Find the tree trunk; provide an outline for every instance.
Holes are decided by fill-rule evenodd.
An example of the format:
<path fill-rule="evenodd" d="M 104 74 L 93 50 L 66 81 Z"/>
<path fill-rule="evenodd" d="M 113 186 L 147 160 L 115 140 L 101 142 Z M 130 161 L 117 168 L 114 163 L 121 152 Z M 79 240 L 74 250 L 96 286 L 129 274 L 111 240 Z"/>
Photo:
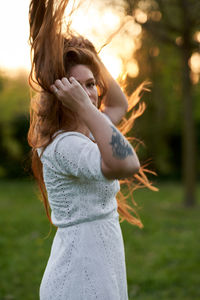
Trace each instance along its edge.
<path fill-rule="evenodd" d="M 184 197 L 184 202 L 186 206 L 191 206 L 195 205 L 196 201 L 195 197 L 196 175 L 196 167 L 195 158 L 196 154 L 195 139 L 194 111 L 194 99 L 192 93 L 193 89 L 190 77 L 190 69 L 188 63 L 192 53 L 192 48 L 190 43 L 192 34 L 190 24 L 190 18 L 188 13 L 189 5 L 189 0 L 179 0 L 181 11 L 182 9 L 183 35 L 182 62 L 183 62 L 182 88 L 183 96 L 183 179 L 185 192 Z"/>
<path fill-rule="evenodd" d="M 192 84 L 190 78 L 190 72 L 188 64 L 188 61 L 190 57 L 190 54 L 187 48 L 185 48 L 182 53 L 183 65 L 182 89 L 183 97 L 183 179 L 185 192 L 184 197 L 184 202 L 186 206 L 192 206 L 196 203 L 195 194 L 196 172 L 195 155 L 196 157 L 195 144 L 195 137 L 194 114 L 194 106 L 192 94 Z"/>

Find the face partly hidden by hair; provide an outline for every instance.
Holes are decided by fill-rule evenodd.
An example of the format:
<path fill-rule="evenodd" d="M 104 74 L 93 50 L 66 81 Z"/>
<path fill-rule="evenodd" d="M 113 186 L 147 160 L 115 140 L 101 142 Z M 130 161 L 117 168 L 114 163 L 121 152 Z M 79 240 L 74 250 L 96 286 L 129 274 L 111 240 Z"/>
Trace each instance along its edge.
<path fill-rule="evenodd" d="M 90 88 L 90 93 L 96 91 L 98 95 L 97 106 L 99 107 L 101 101 L 107 90 L 107 85 L 104 79 L 103 72 L 100 61 L 93 45 L 88 42 L 89 44 L 87 45 L 86 40 L 83 40 L 85 44 L 80 46 L 75 43 L 75 45 L 71 47 L 71 43 L 72 44 L 70 39 L 70 43 L 68 42 L 64 48 L 64 52 L 63 56 L 64 66 L 67 79 L 71 76 L 77 78 L 71 74 L 71 70 L 75 71 L 74 67 L 80 65 L 87 67 L 88 78 L 94 79 L 88 83 L 91 83 Z M 85 68 L 78 67 L 81 71 L 82 76 L 86 68 Z M 76 69 L 76 77 L 79 72 Z M 93 84 L 93 90 L 91 88 Z M 76 42 L 79 40 L 77 38 Z M 93 100 L 92 102 L 94 102 L 94 98 Z"/>

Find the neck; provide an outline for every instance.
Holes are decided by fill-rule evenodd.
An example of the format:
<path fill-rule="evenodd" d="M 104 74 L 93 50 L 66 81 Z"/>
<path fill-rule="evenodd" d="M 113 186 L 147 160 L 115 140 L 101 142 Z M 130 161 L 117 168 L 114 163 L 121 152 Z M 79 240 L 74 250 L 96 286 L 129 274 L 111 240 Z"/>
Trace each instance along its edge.
<path fill-rule="evenodd" d="M 88 137 L 90 136 L 90 131 L 86 125 L 81 121 L 80 121 L 78 126 L 77 127 L 75 131 L 79 132 Z"/>

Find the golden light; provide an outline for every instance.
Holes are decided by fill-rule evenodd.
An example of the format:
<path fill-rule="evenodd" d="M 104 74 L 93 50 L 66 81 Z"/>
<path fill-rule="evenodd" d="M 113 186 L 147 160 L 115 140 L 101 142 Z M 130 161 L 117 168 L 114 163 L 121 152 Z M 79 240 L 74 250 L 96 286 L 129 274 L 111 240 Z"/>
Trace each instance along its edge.
<path fill-rule="evenodd" d="M 135 11 L 135 15 L 134 15 L 137 22 L 141 23 L 142 24 L 146 23 L 147 21 L 147 14 L 141 10 L 140 9 L 136 9 Z"/>
<path fill-rule="evenodd" d="M 113 39 L 112 43 L 105 48 L 107 48 L 109 49 L 109 53 L 110 55 L 113 53 L 119 57 L 127 60 L 131 59 L 136 48 L 136 45 L 133 39 L 130 39 L 130 36 L 123 35 L 118 38 Z"/>
<path fill-rule="evenodd" d="M 86 18 L 83 12 L 80 11 L 78 15 L 74 18 L 73 19 L 72 28 L 80 34 L 82 35 L 90 29 L 90 20 L 87 20 L 86 22 Z"/>
<path fill-rule="evenodd" d="M 126 70 L 129 76 L 133 78 L 137 77 L 139 73 L 139 68 L 138 64 L 136 60 L 133 59 L 127 63 L 126 66 Z"/>
<path fill-rule="evenodd" d="M 141 34 L 142 30 L 142 29 L 141 25 L 137 24 L 134 24 L 133 27 L 133 32 L 132 30 L 133 36 L 137 36 Z"/>
<path fill-rule="evenodd" d="M 153 21 L 158 22 L 161 20 L 162 16 L 161 12 L 159 11 L 152 11 L 150 15 L 150 17 Z"/>
<path fill-rule="evenodd" d="M 71 29 L 89 39 L 95 46 L 98 51 L 120 27 L 120 26 L 125 19 L 126 23 L 119 33 L 115 35 L 105 48 L 101 51 L 100 56 L 102 60 L 112 75 L 116 79 L 122 73 L 124 61 L 131 61 L 133 54 L 141 45 L 140 35 L 142 32 L 142 28 L 140 24 L 135 23 L 133 17 L 127 17 L 124 9 L 117 6 L 107 6 L 101 1 L 94 1 L 70 0 L 65 14 L 66 18 L 66 23 L 71 21 Z M 5 69 L 15 75 L 17 69 L 26 69 L 30 70 L 30 49 L 28 44 L 29 28 L 28 15 L 30 0 L 19 1 L 7 0 L 1 5 L 0 16 L 0 34 L 1 38 L 0 57 L 0 70 Z M 128 64 L 129 76 L 135 77 L 138 72 L 137 64 L 132 62 Z M 147 15 L 141 9 L 137 9 L 137 14 L 138 22 L 143 23 L 147 20 Z M 74 6 L 74 12 L 69 18 L 69 13 Z"/>
<path fill-rule="evenodd" d="M 190 76 L 191 80 L 194 85 L 198 83 L 200 78 L 200 75 L 196 73 L 190 72 Z"/>
<path fill-rule="evenodd" d="M 137 37 L 137 38 L 134 39 L 134 49 L 135 47 L 134 51 L 138 50 L 142 47 L 142 43 L 141 39 Z"/>
<path fill-rule="evenodd" d="M 194 40 L 198 42 L 199 44 L 200 42 L 200 31 L 199 31 L 195 33 L 194 36 Z"/>
<path fill-rule="evenodd" d="M 178 36 L 175 41 L 177 42 L 175 43 L 179 46 L 182 46 L 183 44 L 183 38 L 180 36 Z"/>
<path fill-rule="evenodd" d="M 200 73 L 200 53 L 196 52 L 194 53 L 193 53 L 189 61 L 189 65 L 193 73 L 198 74 Z"/>
<path fill-rule="evenodd" d="M 133 18 L 130 18 L 129 22 L 128 20 L 127 22 L 125 26 L 124 25 L 124 29 L 128 34 L 129 36 L 136 37 L 140 35 L 142 31 L 142 27 L 141 25 L 134 22 Z"/>
<path fill-rule="evenodd" d="M 97 50 L 101 49 L 101 46 L 105 44 L 107 40 L 120 26 L 125 15 L 123 15 L 121 11 L 116 10 L 114 7 L 110 8 L 102 6 L 102 2 L 97 3 L 90 2 L 90 5 L 84 6 L 86 0 L 80 9 L 72 15 L 71 23 L 71 27 L 77 32 L 81 34 L 93 42 Z M 141 25 L 135 23 L 133 18 L 126 18 L 127 22 L 121 30 L 120 35 L 115 35 L 113 39 L 109 43 L 99 54 L 103 62 L 110 72 L 113 77 L 117 79 L 122 72 L 123 68 L 123 60 L 132 59 L 133 53 L 137 47 L 134 41 L 134 37 L 136 37 L 141 34 L 142 29 Z M 98 23 L 97 20 L 101 20 Z M 132 69 L 132 73 L 133 75 L 133 67 Z M 135 70 L 134 74 L 136 74 Z"/>
<path fill-rule="evenodd" d="M 105 52 L 101 52 L 103 53 L 100 53 L 100 57 L 105 65 L 106 67 L 109 71 L 113 77 L 113 78 L 117 79 L 122 71 L 123 66 L 122 61 L 119 57 L 115 56 Z"/>
<path fill-rule="evenodd" d="M 106 11 L 103 15 L 101 19 L 101 23 L 102 21 L 103 23 L 104 24 L 100 26 L 106 26 L 110 29 L 112 30 L 116 30 L 116 29 L 120 24 L 120 17 L 112 12 L 113 11 L 110 10 Z"/>
<path fill-rule="evenodd" d="M 141 10 L 146 11 L 148 11 L 151 7 L 152 3 L 155 7 L 155 2 L 153 1 L 149 1 L 141 0 L 138 2 L 138 6 Z"/>

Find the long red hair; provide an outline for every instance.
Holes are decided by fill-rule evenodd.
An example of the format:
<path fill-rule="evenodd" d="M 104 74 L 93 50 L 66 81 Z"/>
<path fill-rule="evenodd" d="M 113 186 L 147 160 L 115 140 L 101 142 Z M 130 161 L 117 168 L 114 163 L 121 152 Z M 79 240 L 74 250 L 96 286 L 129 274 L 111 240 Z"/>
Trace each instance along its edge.
<path fill-rule="evenodd" d="M 50 87 L 55 80 L 67 76 L 71 67 L 77 64 L 83 64 L 89 66 L 96 80 L 98 89 L 100 103 L 107 91 L 106 77 L 97 53 L 92 43 L 81 36 L 74 35 L 70 32 L 69 27 L 65 35 L 62 32 L 62 19 L 68 0 L 60 0 L 59 2 L 52 0 L 32 0 L 30 4 L 29 16 L 30 28 L 30 41 L 32 57 L 32 66 L 29 78 L 29 85 L 38 93 L 31 99 L 30 114 L 30 126 L 28 134 L 28 140 L 29 144 L 32 148 L 32 169 L 39 186 L 41 192 L 44 205 L 48 217 L 51 222 L 49 205 L 42 170 L 42 164 L 37 152 L 37 148 L 41 148 L 45 149 L 52 141 L 57 131 L 62 130 L 69 131 L 76 130 L 78 122 L 77 115 L 63 106 L 59 100 L 52 94 Z M 136 205 L 132 196 L 134 190 L 139 187 L 146 186 L 151 189 L 155 190 L 144 173 L 147 172 L 154 173 L 145 168 L 147 166 L 142 166 L 138 174 L 136 174 L 131 178 L 121 181 L 122 186 L 124 183 L 129 190 L 126 198 L 121 191 L 117 196 L 118 206 L 118 211 L 122 222 L 125 218 L 129 223 L 142 227 L 143 226 L 133 206 Z M 128 96 L 130 116 L 128 119 L 124 118 L 118 128 L 125 135 L 132 129 L 135 119 L 139 117 L 144 111 L 145 107 L 144 103 L 139 102 L 141 93 L 145 88 L 145 84 L 141 84 L 129 98 Z M 128 199 L 131 195 L 132 205 L 128 203 Z M 135 108 L 138 103 L 139 107 L 136 111 Z"/>

